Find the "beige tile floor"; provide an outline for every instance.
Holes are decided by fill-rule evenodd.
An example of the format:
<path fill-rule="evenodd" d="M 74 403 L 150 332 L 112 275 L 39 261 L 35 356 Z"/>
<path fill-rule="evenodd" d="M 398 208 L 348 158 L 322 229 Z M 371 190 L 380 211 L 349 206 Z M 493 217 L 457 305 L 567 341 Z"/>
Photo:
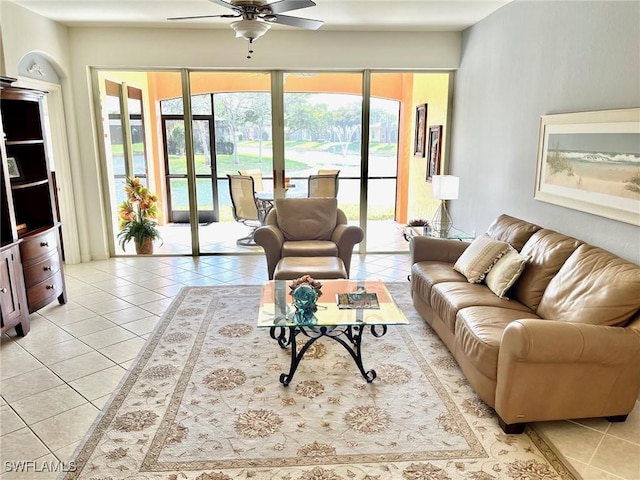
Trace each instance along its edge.
<path fill-rule="evenodd" d="M 57 472 L 33 472 L 44 465 L 59 467 L 58 462 L 66 462 L 124 375 L 174 296 L 185 285 L 261 284 L 267 278 L 263 255 L 230 255 L 194 258 L 186 257 L 119 258 L 64 267 L 69 300 L 65 306 L 54 303 L 31 315 L 31 332 L 23 338 L 16 337 L 14 330 L 2 336 L 0 350 L 0 459 L 2 463 L 1 480 L 20 479 L 48 480 L 57 477 Z M 603 419 L 540 423 L 542 432 L 565 459 L 586 479 L 640 479 L 640 406 L 636 406 L 626 423 L 610 424 Z M 387 281 L 406 281 L 409 268 L 409 255 L 403 254 L 354 255 L 352 278 L 377 278 Z M 8 471 L 12 461 L 33 462 L 29 473 Z"/>

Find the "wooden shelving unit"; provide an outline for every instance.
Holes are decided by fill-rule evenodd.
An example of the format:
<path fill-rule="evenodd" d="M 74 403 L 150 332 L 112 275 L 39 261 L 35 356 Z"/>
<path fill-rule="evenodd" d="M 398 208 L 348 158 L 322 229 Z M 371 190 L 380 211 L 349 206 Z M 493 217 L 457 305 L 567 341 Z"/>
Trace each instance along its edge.
<path fill-rule="evenodd" d="M 2 321 L 2 332 L 15 326 L 19 334 L 26 334 L 29 330 L 28 315 L 57 299 L 61 304 L 66 302 L 66 290 L 64 282 L 62 253 L 60 245 L 60 224 L 57 219 L 53 186 L 47 155 L 42 103 L 45 92 L 11 86 L 14 79 L 0 78 L 0 151 L 2 158 L 2 177 L 0 197 L 0 252 L 3 263 L 0 273 L 0 310 Z"/>

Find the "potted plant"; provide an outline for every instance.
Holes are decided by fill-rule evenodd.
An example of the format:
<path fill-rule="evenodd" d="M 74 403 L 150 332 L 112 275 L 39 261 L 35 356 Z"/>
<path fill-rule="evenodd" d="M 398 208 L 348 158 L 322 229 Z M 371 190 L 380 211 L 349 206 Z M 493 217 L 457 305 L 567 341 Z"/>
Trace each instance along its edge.
<path fill-rule="evenodd" d="M 137 254 L 153 254 L 153 241 L 160 238 L 157 221 L 159 213 L 157 196 L 141 183 L 140 179 L 127 177 L 124 189 L 127 195 L 127 199 L 121 203 L 118 210 L 120 231 L 118 235 L 120 246 L 125 250 L 126 244 L 133 239 Z"/>
<path fill-rule="evenodd" d="M 407 225 L 409 227 L 422 227 L 423 231 L 423 235 L 428 235 L 430 231 L 430 224 L 428 220 L 420 218 L 410 220 Z"/>

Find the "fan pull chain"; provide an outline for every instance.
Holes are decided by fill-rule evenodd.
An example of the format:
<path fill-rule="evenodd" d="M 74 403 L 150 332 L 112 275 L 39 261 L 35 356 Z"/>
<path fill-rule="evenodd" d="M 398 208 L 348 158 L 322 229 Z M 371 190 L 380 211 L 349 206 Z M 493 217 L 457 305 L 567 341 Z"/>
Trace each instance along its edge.
<path fill-rule="evenodd" d="M 248 53 L 246 58 L 249 59 L 251 59 L 254 52 L 252 45 L 253 39 L 250 39 L 248 43 Z"/>

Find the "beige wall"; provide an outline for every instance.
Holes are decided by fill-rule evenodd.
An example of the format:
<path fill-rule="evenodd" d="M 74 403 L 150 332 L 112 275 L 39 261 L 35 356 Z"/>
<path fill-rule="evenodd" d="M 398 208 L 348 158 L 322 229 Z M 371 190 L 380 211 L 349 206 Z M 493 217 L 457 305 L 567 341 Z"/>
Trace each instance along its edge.
<path fill-rule="evenodd" d="M 0 4 L 0 15 L 2 19 L 2 43 L 6 75 L 13 77 L 17 76 L 18 61 L 26 54 L 33 51 L 41 53 L 59 67 L 64 72 L 58 72 L 64 74 L 69 72 L 69 44 L 68 29 L 62 25 L 52 22 L 10 2 L 2 0 Z"/>
<path fill-rule="evenodd" d="M 432 198 L 431 182 L 426 182 L 426 165 L 428 158 L 428 128 L 433 125 L 443 125 L 443 142 L 449 133 L 447 126 L 447 108 L 449 89 L 449 74 L 426 75 L 414 74 L 413 92 L 414 106 L 427 103 L 427 139 L 425 147 L 425 158 L 417 156 L 410 159 L 409 212 L 408 220 L 419 218 L 430 220 L 439 206 L 439 201 Z M 439 173 L 443 174 L 447 172 L 446 158 L 447 154 L 446 143 L 442 143 L 441 150 L 441 161 Z M 412 119 L 415 127 L 415 108 Z M 414 136 L 414 130 L 411 130 L 411 135 Z"/>

